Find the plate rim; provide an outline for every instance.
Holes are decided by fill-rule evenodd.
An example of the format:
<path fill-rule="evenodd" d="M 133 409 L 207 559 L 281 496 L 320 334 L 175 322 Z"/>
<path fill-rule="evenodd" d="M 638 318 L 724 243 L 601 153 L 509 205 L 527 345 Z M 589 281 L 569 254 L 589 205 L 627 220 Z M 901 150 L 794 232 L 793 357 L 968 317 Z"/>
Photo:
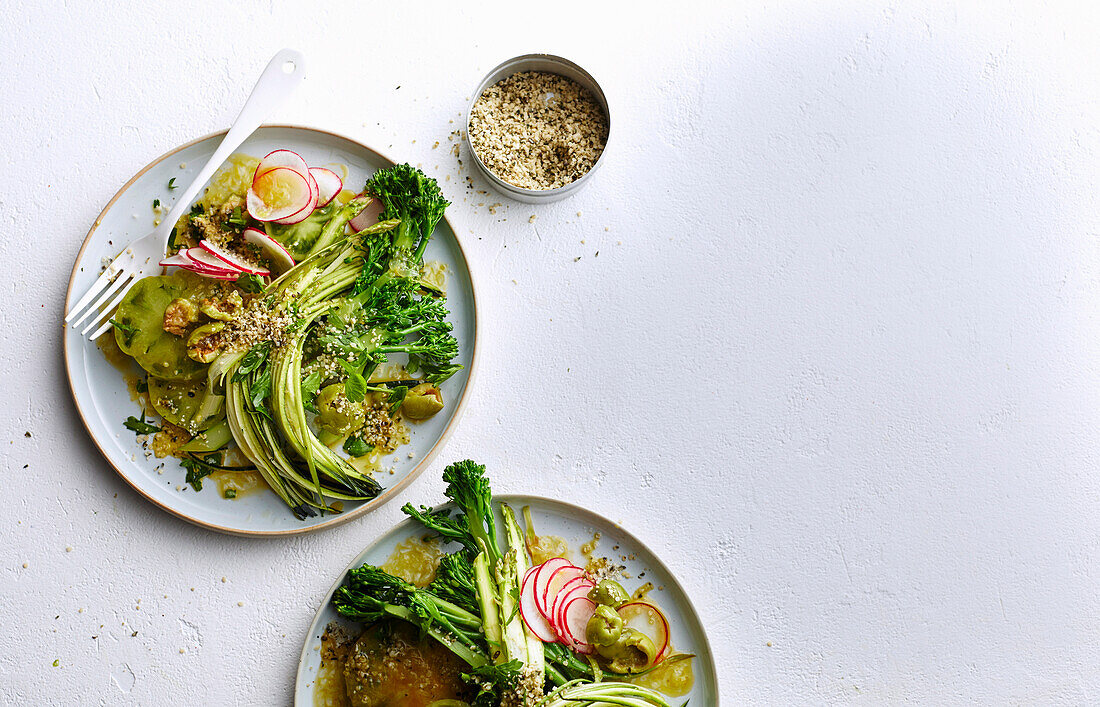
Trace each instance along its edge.
<path fill-rule="evenodd" d="M 224 526 L 197 518 L 158 500 L 147 493 L 115 464 L 93 431 L 77 396 L 73 381 L 73 372 L 67 325 L 60 328 L 67 384 L 77 413 L 86 432 L 110 467 L 140 496 L 158 508 L 194 525 L 220 533 L 242 537 L 283 537 L 307 534 L 343 525 L 385 505 L 414 481 L 432 463 L 449 440 L 463 414 L 476 378 L 479 361 L 477 354 L 481 331 L 476 279 L 458 230 L 445 214 L 443 219 L 451 230 L 466 267 L 470 283 L 470 296 L 474 319 L 474 333 L 466 384 L 451 417 L 439 438 L 412 470 L 394 485 L 352 511 L 335 515 L 329 520 L 303 527 L 279 530 L 254 530 Z M 86 250 L 105 216 L 138 179 L 154 167 L 180 152 L 200 143 L 227 134 L 228 128 L 209 133 L 180 144 L 148 162 L 118 189 L 95 218 L 74 259 L 63 302 L 61 315 L 63 319 L 70 303 L 73 285 Z M 319 134 L 349 142 L 391 166 L 399 163 L 395 160 L 358 140 L 334 131 L 302 124 L 280 123 L 265 123 L 258 126 L 257 131 L 267 128 L 299 130 Z"/>
<path fill-rule="evenodd" d="M 582 522 L 594 521 L 611 527 L 625 539 L 649 555 L 658 569 L 666 573 L 675 589 L 683 596 L 687 608 L 698 622 L 706 655 L 707 666 L 714 677 L 714 707 L 720 705 L 720 686 L 713 650 L 702 617 L 678 578 L 652 549 L 622 525 L 585 507 L 559 499 L 527 494 L 494 494 L 493 500 L 503 503 L 514 503 L 518 500 L 534 501 L 557 507 L 576 517 Z M 339 574 L 318 605 L 313 618 L 307 630 L 295 675 L 293 704 L 298 707 L 298 688 L 302 681 L 307 657 L 311 652 L 310 643 L 319 622 L 322 609 L 330 603 L 333 595 L 362 555 L 376 548 L 384 538 L 404 527 L 415 525 L 415 519 L 407 516 L 377 535 L 371 542 L 358 552 Z M 453 502 L 448 501 L 432 507 L 436 509 L 454 507 Z"/>

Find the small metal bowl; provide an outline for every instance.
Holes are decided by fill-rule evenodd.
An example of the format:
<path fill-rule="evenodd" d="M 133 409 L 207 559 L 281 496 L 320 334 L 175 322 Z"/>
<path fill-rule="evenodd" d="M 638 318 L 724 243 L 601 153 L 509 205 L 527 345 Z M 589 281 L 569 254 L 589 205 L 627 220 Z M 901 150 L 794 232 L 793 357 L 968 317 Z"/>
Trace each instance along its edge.
<path fill-rule="evenodd" d="M 601 87 L 588 72 L 573 62 L 558 56 L 547 54 L 528 54 L 507 60 L 496 67 L 481 81 L 473 95 L 467 110 L 466 129 L 466 144 L 479 170 L 494 188 L 506 196 L 521 202 L 538 204 L 557 201 L 573 194 L 583 187 L 600 166 L 606 153 L 611 133 L 611 118 L 607 100 Z M 604 113 L 608 124 L 608 136 L 603 150 L 589 171 L 573 182 L 558 188 L 541 190 L 521 188 L 505 181 L 496 175 L 484 164 L 474 148 L 470 132 L 470 122 L 474 105 L 487 88 L 515 74 L 524 72 L 540 72 L 556 74 L 572 80 L 590 92 Z"/>

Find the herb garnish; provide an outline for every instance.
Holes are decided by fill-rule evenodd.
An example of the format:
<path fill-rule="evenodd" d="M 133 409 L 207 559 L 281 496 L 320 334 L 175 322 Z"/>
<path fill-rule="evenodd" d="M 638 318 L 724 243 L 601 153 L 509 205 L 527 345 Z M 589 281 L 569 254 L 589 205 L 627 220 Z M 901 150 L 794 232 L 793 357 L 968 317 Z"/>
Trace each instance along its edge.
<path fill-rule="evenodd" d="M 271 347 L 271 341 L 264 341 L 253 346 L 241 360 L 235 373 L 232 379 L 233 382 L 240 382 L 249 374 L 260 367 L 266 360 Z"/>
<path fill-rule="evenodd" d="M 130 415 L 124 422 L 124 426 L 138 434 L 152 434 L 160 431 L 161 428 L 145 422 L 145 414 L 143 410 L 141 419 Z"/>
<path fill-rule="evenodd" d="M 124 342 L 126 346 L 129 346 L 138 330 L 135 326 L 112 319 L 110 321 L 111 325 L 123 333 Z"/>
<path fill-rule="evenodd" d="M 372 451 L 374 447 L 364 441 L 362 437 L 358 435 L 353 435 L 346 440 L 343 445 L 343 451 L 352 457 L 360 457 L 365 455 Z"/>
<path fill-rule="evenodd" d="M 255 294 L 263 291 L 265 286 L 262 279 L 257 275 L 249 273 L 241 273 L 236 281 L 236 285 L 241 289 L 247 293 Z"/>
<path fill-rule="evenodd" d="M 176 178 L 174 177 L 169 180 L 168 185 L 168 189 L 173 190 L 177 188 L 175 184 Z"/>
<path fill-rule="evenodd" d="M 240 207 L 235 207 L 232 214 L 227 219 L 227 223 L 236 226 L 243 227 L 247 225 L 247 221 L 242 212 Z"/>

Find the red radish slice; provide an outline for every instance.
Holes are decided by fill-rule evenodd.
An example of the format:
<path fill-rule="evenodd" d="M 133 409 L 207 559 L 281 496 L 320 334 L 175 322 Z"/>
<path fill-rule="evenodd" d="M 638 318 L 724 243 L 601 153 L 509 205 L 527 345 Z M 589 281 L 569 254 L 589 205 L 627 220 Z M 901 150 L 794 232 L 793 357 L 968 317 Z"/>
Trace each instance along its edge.
<path fill-rule="evenodd" d="M 540 612 L 548 619 L 550 618 L 548 614 L 548 608 L 543 601 L 546 594 L 545 588 L 554 572 L 559 568 L 572 565 L 569 561 L 563 558 L 552 558 L 539 565 L 538 571 L 535 576 L 535 593 L 536 605 Z"/>
<path fill-rule="evenodd" d="M 360 213 L 350 220 L 349 225 L 355 234 L 377 223 L 383 208 L 382 202 L 376 198 L 372 198 L 366 207 Z M 359 198 L 365 195 L 361 194 L 354 198 Z"/>
<path fill-rule="evenodd" d="M 235 278 L 241 274 L 240 271 L 234 270 L 227 267 L 214 257 L 200 248 L 190 248 L 184 253 L 191 263 L 185 267 L 192 271 L 205 276 L 223 276 L 227 277 L 231 276 Z"/>
<path fill-rule="evenodd" d="M 590 588 L 581 586 L 583 587 L 576 587 L 562 596 L 561 600 L 557 605 L 557 611 L 552 615 L 553 617 L 551 624 L 558 632 L 560 636 L 565 636 L 567 632 L 566 628 L 565 611 L 566 607 L 573 601 L 579 598 L 586 598 Z"/>
<path fill-rule="evenodd" d="M 547 618 L 554 624 L 554 615 L 553 608 L 557 602 L 556 598 L 566 584 L 577 577 L 583 577 L 584 571 L 580 568 L 570 564 L 555 570 L 543 589 L 542 605 L 545 609 Z"/>
<path fill-rule="evenodd" d="M 597 604 L 586 596 L 582 596 L 572 599 L 564 608 L 562 626 L 567 637 L 570 641 L 570 647 L 577 652 L 583 654 L 592 654 L 596 648 L 586 640 L 587 625 L 597 609 Z"/>
<path fill-rule="evenodd" d="M 297 215 L 309 207 L 314 197 L 314 193 L 309 179 L 292 169 L 285 167 L 276 167 L 255 177 L 246 197 L 246 206 L 249 214 L 258 221 L 269 222 Z"/>
<path fill-rule="evenodd" d="M 314 179 L 319 191 L 317 207 L 323 207 L 329 204 L 332 200 L 343 189 L 343 180 L 333 171 L 329 169 L 321 167 L 310 167 L 309 172 Z"/>
<path fill-rule="evenodd" d="M 293 151 L 283 149 L 270 152 L 258 165 L 252 182 L 267 172 L 278 167 L 291 169 L 307 179 L 311 190 L 311 199 L 316 200 L 318 192 L 318 186 L 305 161 L 302 157 Z M 315 206 L 310 207 L 285 218 L 277 219 L 276 222 L 282 224 L 292 224 L 300 222 L 309 216 Z"/>
<path fill-rule="evenodd" d="M 569 597 L 575 596 L 571 593 L 578 588 L 584 588 L 583 594 L 587 595 L 594 585 L 593 582 L 582 575 L 576 576 L 565 583 L 560 589 L 552 600 L 548 601 L 548 614 L 551 619 L 551 625 L 557 626 L 556 618 L 563 607 L 564 601 Z"/>
<path fill-rule="evenodd" d="M 278 167 L 283 167 L 291 169 L 299 173 L 304 177 L 308 175 L 309 169 L 305 160 L 298 154 L 292 151 L 284 149 L 280 149 L 268 153 L 260 162 L 256 169 L 255 177 Z"/>
<path fill-rule="evenodd" d="M 310 200 L 306 206 L 300 211 L 290 216 L 274 221 L 274 223 L 285 225 L 291 225 L 302 222 L 312 214 L 316 207 L 317 203 L 317 189 L 316 184 L 312 182 L 312 177 L 310 177 L 312 190 Z"/>
<path fill-rule="evenodd" d="M 184 268 L 202 277 L 225 281 L 236 281 L 240 275 L 236 274 L 232 274 L 226 275 L 222 274 L 218 274 L 213 271 L 209 271 L 204 269 L 198 269 L 192 266 L 190 267 Z"/>
<path fill-rule="evenodd" d="M 221 261 L 225 267 L 238 271 L 264 276 L 270 275 L 270 270 L 261 266 L 254 265 L 235 253 L 212 242 L 204 239 L 199 243 L 203 250 L 207 251 Z"/>
<path fill-rule="evenodd" d="M 222 274 L 241 274 L 243 270 L 229 266 L 228 264 L 205 249 L 200 247 L 195 247 L 187 249 L 187 256 L 201 269 L 216 271 Z"/>
<path fill-rule="evenodd" d="M 669 647 L 669 625 L 667 619 L 656 605 L 643 601 L 634 601 L 618 607 L 617 612 L 623 620 L 624 627 L 629 627 L 641 632 L 650 638 L 658 650 L 653 665 L 662 660 Z"/>
<path fill-rule="evenodd" d="M 185 255 L 191 263 L 182 267 L 187 270 L 203 277 L 224 280 L 236 280 L 240 274 L 238 271 L 234 271 L 227 269 L 211 267 L 207 265 L 199 263 L 189 256 Z M 193 250 L 202 252 L 202 248 L 194 248 Z"/>
<path fill-rule="evenodd" d="M 241 273 L 234 272 L 226 270 L 220 270 L 206 267 L 193 262 L 191 265 L 185 266 L 185 269 L 205 277 L 226 278 L 236 279 Z"/>
<path fill-rule="evenodd" d="M 243 239 L 248 243 L 259 246 L 264 254 L 275 264 L 280 271 L 286 271 L 294 266 L 295 262 L 289 251 L 273 238 L 269 236 L 263 231 L 253 227 L 248 227 L 243 233 Z"/>
<path fill-rule="evenodd" d="M 166 258 L 159 262 L 159 265 L 166 267 L 172 266 L 181 267 L 188 267 L 193 261 L 187 256 L 185 251 L 181 250 L 172 256 Z"/>
<path fill-rule="evenodd" d="M 558 640 L 558 636 L 556 632 L 537 607 L 535 600 L 535 577 L 540 567 L 536 566 L 529 569 L 525 574 L 521 588 L 520 599 L 520 611 L 522 619 L 529 630 L 540 640 L 544 642 L 554 642 Z"/>

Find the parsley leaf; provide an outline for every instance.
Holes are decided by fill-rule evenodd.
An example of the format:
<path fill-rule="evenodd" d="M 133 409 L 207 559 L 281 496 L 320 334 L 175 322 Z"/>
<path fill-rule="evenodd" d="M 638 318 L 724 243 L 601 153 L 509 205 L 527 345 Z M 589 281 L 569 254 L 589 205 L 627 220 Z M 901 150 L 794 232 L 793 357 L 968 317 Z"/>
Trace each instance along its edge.
<path fill-rule="evenodd" d="M 237 495 L 237 491 L 234 489 L 226 489 L 224 493 L 224 498 L 229 499 L 235 499 Z"/>
<path fill-rule="evenodd" d="M 129 346 L 138 330 L 134 325 L 125 323 L 111 318 L 110 322 L 112 326 L 122 332 L 125 345 Z"/>
<path fill-rule="evenodd" d="M 176 178 L 174 177 L 169 180 L 168 185 L 167 184 L 168 189 L 173 190 L 177 188 L 175 184 Z"/>
<path fill-rule="evenodd" d="M 320 371 L 314 371 L 301 382 L 301 393 L 305 408 L 313 412 L 319 412 L 314 403 L 314 398 L 320 386 L 322 380 Z"/>
<path fill-rule="evenodd" d="M 202 479 L 209 475 L 217 469 L 211 465 L 217 461 L 217 455 L 208 455 L 204 460 L 194 456 L 181 460 L 181 465 L 187 472 L 185 481 L 192 486 L 195 491 L 201 491 L 203 486 Z"/>
<path fill-rule="evenodd" d="M 271 341 L 264 341 L 253 346 L 241 360 L 233 377 L 233 382 L 239 382 L 252 372 L 260 367 L 266 360 L 271 347 Z"/>
<path fill-rule="evenodd" d="M 157 427 L 144 421 L 144 412 L 141 419 L 133 416 L 128 417 L 124 422 L 124 426 L 138 434 L 152 434 L 161 430 Z"/>
<path fill-rule="evenodd" d="M 347 379 L 344 384 L 344 388 L 345 394 L 349 401 L 354 402 L 362 402 L 365 398 L 367 385 L 366 380 L 360 373 L 354 371 Z"/>
<path fill-rule="evenodd" d="M 153 208 L 159 208 L 161 205 L 161 201 L 158 199 L 154 199 L 153 202 Z"/>
<path fill-rule="evenodd" d="M 389 394 L 387 401 L 390 407 L 389 411 L 392 416 L 403 403 L 408 391 L 408 386 L 395 386 Z"/>
<path fill-rule="evenodd" d="M 352 457 L 360 457 L 365 455 L 373 450 L 373 446 L 366 443 L 361 436 L 355 435 L 350 437 L 343 443 L 343 451 Z"/>
<path fill-rule="evenodd" d="M 262 278 L 257 275 L 249 273 L 241 273 L 236 281 L 236 285 L 245 292 L 254 294 L 263 292 L 265 288 Z"/>
<path fill-rule="evenodd" d="M 250 401 L 253 408 L 262 413 L 267 413 L 264 401 L 269 397 L 271 390 L 271 385 L 270 368 L 265 368 L 252 384 L 249 391 Z"/>

